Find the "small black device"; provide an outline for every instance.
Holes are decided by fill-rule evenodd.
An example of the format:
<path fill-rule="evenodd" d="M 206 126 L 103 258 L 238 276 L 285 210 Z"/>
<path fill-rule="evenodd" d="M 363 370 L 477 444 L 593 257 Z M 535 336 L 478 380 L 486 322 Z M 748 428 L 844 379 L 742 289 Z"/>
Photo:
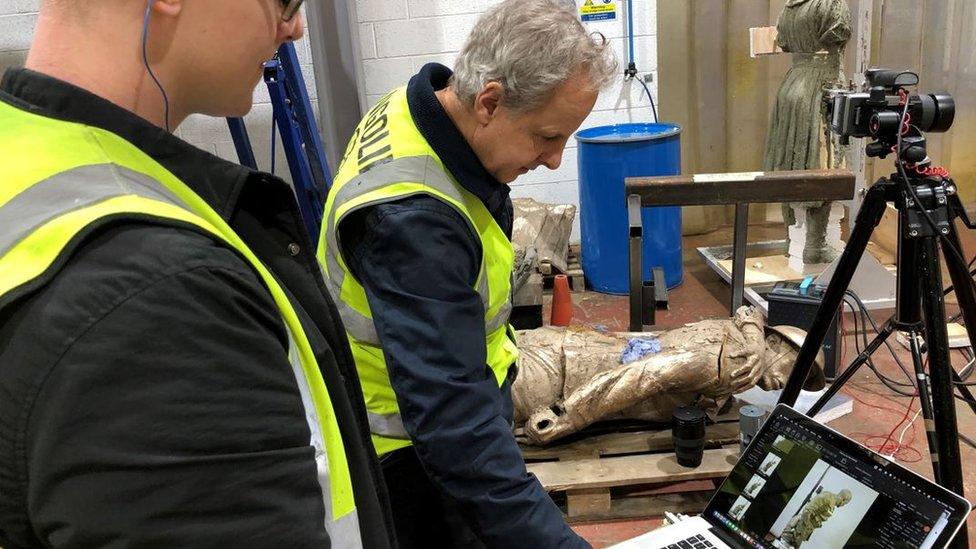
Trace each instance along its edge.
<path fill-rule="evenodd" d="M 824 296 L 825 288 L 812 284 L 808 279 L 802 282 L 778 282 L 766 297 L 768 304 L 768 318 L 767 322 L 768 326 L 789 325 L 808 331 L 816 317 Z M 842 336 L 839 332 L 838 311 L 835 312 L 822 347 L 825 359 L 824 372 L 826 378 L 831 380 L 835 377 L 840 365 L 840 344 Z"/>
<path fill-rule="evenodd" d="M 860 138 L 869 136 L 879 142 L 866 148 L 866 155 L 884 158 L 891 153 L 902 124 L 903 101 L 907 103 L 908 120 L 922 132 L 946 132 L 954 121 L 955 106 L 953 97 L 947 93 L 929 94 L 900 94 L 899 90 L 907 86 L 918 85 L 918 76 L 915 72 L 884 69 L 871 69 L 865 72 L 865 90 L 853 91 L 833 89 L 825 91 L 824 96 L 830 130 L 841 138 L 842 143 L 848 144 L 850 137 Z M 909 160 L 917 163 L 923 161 L 923 157 Z"/>
<path fill-rule="evenodd" d="M 673 422 L 672 433 L 677 462 L 681 465 L 687 467 L 696 467 L 700 466 L 703 458 L 706 414 L 700 408 L 693 406 L 682 406 L 676 408 L 673 413 Z"/>

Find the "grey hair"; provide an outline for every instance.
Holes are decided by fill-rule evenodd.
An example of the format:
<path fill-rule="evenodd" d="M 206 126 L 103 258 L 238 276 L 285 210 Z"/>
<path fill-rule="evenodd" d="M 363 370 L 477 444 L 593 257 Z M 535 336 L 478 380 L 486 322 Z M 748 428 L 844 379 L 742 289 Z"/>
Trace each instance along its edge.
<path fill-rule="evenodd" d="M 555 89 L 581 70 L 586 71 L 590 88 L 596 91 L 606 88 L 614 78 L 618 65 L 613 51 L 605 37 L 599 33 L 589 34 L 577 18 L 574 8 L 555 0 L 506 0 L 482 15 L 474 27 L 455 64 L 451 87 L 463 104 L 470 106 L 486 84 L 495 80 L 505 88 L 502 104 L 516 111 L 530 110 L 544 104 Z"/>

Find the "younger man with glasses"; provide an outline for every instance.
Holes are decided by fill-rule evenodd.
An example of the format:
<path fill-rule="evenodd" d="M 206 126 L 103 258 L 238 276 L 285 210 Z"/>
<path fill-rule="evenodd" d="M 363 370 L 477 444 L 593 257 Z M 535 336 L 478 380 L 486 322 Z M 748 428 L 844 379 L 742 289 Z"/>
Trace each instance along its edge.
<path fill-rule="evenodd" d="M 283 180 L 221 160 L 167 133 L 190 115 L 243 116 L 251 107 L 252 93 L 262 74 L 262 65 L 283 42 L 302 37 L 301 2 L 273 0 L 43 0 L 27 69 L 8 71 L 0 84 L 0 547 L 392 547 L 393 537 L 383 479 L 370 444 L 361 391 L 339 317 L 323 283 L 291 189 Z"/>

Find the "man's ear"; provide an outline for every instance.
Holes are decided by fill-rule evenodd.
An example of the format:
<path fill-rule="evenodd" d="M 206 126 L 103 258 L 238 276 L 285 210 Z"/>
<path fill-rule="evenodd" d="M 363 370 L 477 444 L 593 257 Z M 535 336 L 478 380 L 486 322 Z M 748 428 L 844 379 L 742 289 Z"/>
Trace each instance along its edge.
<path fill-rule="evenodd" d="M 504 95 L 504 88 L 501 83 L 493 81 L 485 85 L 475 98 L 474 110 L 476 119 L 479 124 L 483 126 L 487 125 L 496 114 Z"/>
<path fill-rule="evenodd" d="M 161 15 L 159 16 L 176 17 L 181 13 L 183 6 L 185 0 L 152 0 L 154 13 Z"/>

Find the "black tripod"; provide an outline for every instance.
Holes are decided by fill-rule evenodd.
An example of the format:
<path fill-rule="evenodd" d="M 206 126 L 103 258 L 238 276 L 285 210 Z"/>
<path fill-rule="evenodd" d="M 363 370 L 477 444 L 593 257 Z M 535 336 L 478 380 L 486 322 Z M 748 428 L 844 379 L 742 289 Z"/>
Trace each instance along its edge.
<path fill-rule="evenodd" d="M 844 295 L 875 228 L 880 221 L 888 202 L 893 203 L 899 213 L 899 230 L 896 311 L 869 345 L 834 382 L 823 396 L 807 413 L 812 417 L 843 386 L 895 330 L 908 331 L 922 411 L 926 418 L 927 434 L 936 482 L 963 496 L 963 480 L 956 419 L 954 383 L 961 381 L 950 363 L 942 278 L 939 257 L 939 240 L 944 238 L 943 252 L 970 340 L 976 342 L 976 294 L 965 262 L 960 255 L 961 244 L 953 222 L 959 217 L 968 228 L 976 228 L 963 210 L 952 181 L 943 177 L 909 176 L 903 172 L 879 180 L 869 189 L 856 218 L 850 237 L 827 289 L 817 315 L 800 350 L 795 366 L 778 402 L 793 405 L 798 397 L 826 335 L 833 315 L 841 306 Z M 917 335 L 924 333 L 930 375 L 925 374 Z M 954 547 L 969 547 L 965 524 L 955 539 Z M 957 386 L 976 414 L 976 400 L 965 385 Z"/>

